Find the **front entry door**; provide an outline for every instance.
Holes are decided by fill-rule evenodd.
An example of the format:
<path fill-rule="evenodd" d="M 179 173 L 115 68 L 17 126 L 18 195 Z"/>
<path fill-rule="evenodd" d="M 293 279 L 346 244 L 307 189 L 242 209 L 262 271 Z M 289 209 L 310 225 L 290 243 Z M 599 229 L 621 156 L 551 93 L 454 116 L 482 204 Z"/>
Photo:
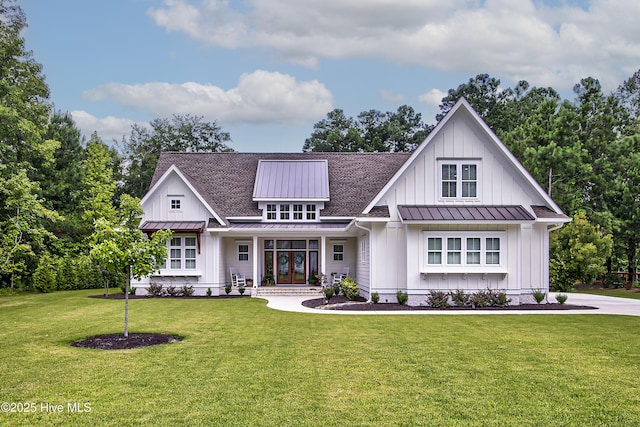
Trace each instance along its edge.
<path fill-rule="evenodd" d="M 306 284 L 306 277 L 305 273 L 306 269 L 306 251 L 278 251 L 277 284 Z"/>

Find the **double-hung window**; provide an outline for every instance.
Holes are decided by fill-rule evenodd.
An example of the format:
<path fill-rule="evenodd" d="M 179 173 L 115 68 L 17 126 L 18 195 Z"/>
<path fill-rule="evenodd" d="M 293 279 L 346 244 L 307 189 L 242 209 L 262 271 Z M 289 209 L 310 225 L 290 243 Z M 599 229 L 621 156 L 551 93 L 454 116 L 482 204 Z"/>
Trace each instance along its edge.
<path fill-rule="evenodd" d="M 169 268 L 178 270 L 183 269 L 196 269 L 197 257 L 197 241 L 196 237 L 186 236 L 178 236 L 176 237 L 172 237 L 169 244 Z"/>
<path fill-rule="evenodd" d="M 440 162 L 440 197 L 444 199 L 472 199 L 478 197 L 478 171 L 479 169 L 477 161 L 452 161 L 446 160 Z"/>

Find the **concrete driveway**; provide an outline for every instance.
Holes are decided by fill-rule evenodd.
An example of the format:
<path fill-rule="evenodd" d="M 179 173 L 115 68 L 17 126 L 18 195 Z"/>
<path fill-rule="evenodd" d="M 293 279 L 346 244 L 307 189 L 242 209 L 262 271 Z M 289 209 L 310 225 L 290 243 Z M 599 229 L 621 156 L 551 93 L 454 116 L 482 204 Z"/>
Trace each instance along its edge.
<path fill-rule="evenodd" d="M 539 315 L 605 314 L 615 315 L 640 316 L 640 300 L 629 299 L 578 293 L 568 293 L 567 304 L 595 307 L 598 309 L 580 310 L 507 310 L 503 311 L 495 310 L 472 310 L 440 311 L 436 310 L 430 311 L 346 311 L 313 309 L 302 306 L 303 301 L 310 299 L 310 296 L 268 296 L 260 297 L 268 300 L 267 306 L 271 308 L 284 311 L 321 314 L 360 315 L 369 315 L 373 314 L 388 315 L 492 315 L 518 314 Z M 551 292 L 548 298 L 549 302 L 555 302 L 555 293 Z"/>

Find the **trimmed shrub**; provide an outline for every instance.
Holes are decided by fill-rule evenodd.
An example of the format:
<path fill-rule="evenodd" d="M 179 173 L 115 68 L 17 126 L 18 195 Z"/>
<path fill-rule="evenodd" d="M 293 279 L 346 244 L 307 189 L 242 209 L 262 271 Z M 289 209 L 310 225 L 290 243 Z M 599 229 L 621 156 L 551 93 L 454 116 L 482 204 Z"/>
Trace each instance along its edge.
<path fill-rule="evenodd" d="M 207 297 L 211 297 L 212 295 L 212 291 L 210 287 L 208 289 L 207 287 L 206 295 Z"/>
<path fill-rule="evenodd" d="M 533 291 L 532 289 L 532 294 L 538 304 L 540 304 L 546 297 L 546 292 L 545 292 L 541 289 L 534 289 Z"/>
<path fill-rule="evenodd" d="M 193 295 L 195 291 L 193 286 L 184 284 L 180 290 L 180 295 L 182 296 L 189 297 Z"/>
<path fill-rule="evenodd" d="M 463 290 L 458 290 L 450 292 L 450 295 L 451 299 L 455 306 L 462 307 L 467 307 L 471 306 L 471 297 L 468 293 L 467 295 Z"/>
<path fill-rule="evenodd" d="M 377 304 L 379 301 L 379 293 L 377 292 L 373 292 L 371 295 L 371 301 L 373 304 Z"/>
<path fill-rule="evenodd" d="M 490 302 L 490 306 L 499 307 L 507 307 L 511 301 L 511 299 L 507 297 L 506 292 L 495 290 L 489 290 Z"/>
<path fill-rule="evenodd" d="M 557 294 L 555 298 L 556 298 L 557 302 L 562 305 L 563 304 L 567 301 L 568 297 L 566 294 L 564 294 L 560 293 L 562 294 Z"/>
<path fill-rule="evenodd" d="M 153 283 L 150 283 L 147 291 L 149 296 L 157 297 L 162 296 L 166 293 L 165 292 L 162 284 L 151 282 Z"/>
<path fill-rule="evenodd" d="M 332 286 L 328 286 L 324 288 L 324 294 L 326 299 L 330 299 L 334 294 L 334 287 Z"/>
<path fill-rule="evenodd" d="M 397 290 L 396 297 L 397 295 L 397 300 L 400 305 L 405 305 L 408 301 L 408 293 L 401 290 Z"/>
<path fill-rule="evenodd" d="M 229 295 L 232 289 L 232 285 L 230 284 L 226 284 L 224 288 L 226 294 Z"/>
<path fill-rule="evenodd" d="M 343 277 L 340 282 L 340 287 L 343 293 L 347 299 L 352 301 L 357 299 L 359 296 L 359 288 L 356 282 L 353 278 L 349 277 Z"/>
<path fill-rule="evenodd" d="M 475 308 L 479 308 L 486 307 L 490 305 L 490 297 L 487 290 L 480 290 L 470 295 L 470 303 L 471 307 Z"/>
<path fill-rule="evenodd" d="M 180 290 L 175 287 L 174 285 L 171 285 L 167 287 L 166 290 L 167 295 L 171 297 L 175 297 L 180 295 Z"/>
<path fill-rule="evenodd" d="M 435 308 L 444 308 L 449 306 L 448 300 L 449 296 L 447 292 L 434 290 L 430 290 L 426 301 L 429 306 Z"/>

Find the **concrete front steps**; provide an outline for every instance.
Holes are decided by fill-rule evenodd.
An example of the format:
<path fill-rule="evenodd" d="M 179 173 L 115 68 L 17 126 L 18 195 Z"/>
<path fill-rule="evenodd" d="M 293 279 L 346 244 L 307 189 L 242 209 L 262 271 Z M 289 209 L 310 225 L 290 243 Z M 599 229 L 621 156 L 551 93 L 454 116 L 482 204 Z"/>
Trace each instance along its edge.
<path fill-rule="evenodd" d="M 321 286 L 316 286 L 312 287 L 308 286 L 267 286 L 265 287 L 259 287 L 252 289 L 252 296 L 256 297 L 265 296 L 309 296 L 310 298 L 321 297 Z"/>

